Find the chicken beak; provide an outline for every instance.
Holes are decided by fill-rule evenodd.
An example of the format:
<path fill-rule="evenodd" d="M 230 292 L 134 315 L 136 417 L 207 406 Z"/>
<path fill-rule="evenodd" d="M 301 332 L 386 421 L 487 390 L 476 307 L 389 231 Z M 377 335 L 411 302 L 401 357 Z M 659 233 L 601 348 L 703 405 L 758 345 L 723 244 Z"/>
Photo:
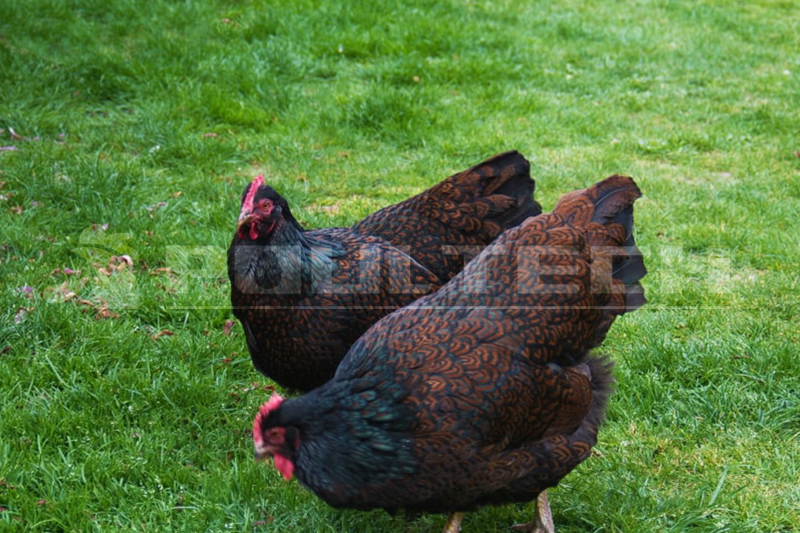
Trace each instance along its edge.
<path fill-rule="evenodd" d="M 267 459 L 273 455 L 273 451 L 271 447 L 257 444 L 254 451 L 254 459 L 257 461 L 261 461 Z"/>
<path fill-rule="evenodd" d="M 251 223 L 254 218 L 255 218 L 252 212 L 248 211 L 242 211 L 239 217 L 237 225 L 237 230 L 241 230 L 242 227 Z"/>

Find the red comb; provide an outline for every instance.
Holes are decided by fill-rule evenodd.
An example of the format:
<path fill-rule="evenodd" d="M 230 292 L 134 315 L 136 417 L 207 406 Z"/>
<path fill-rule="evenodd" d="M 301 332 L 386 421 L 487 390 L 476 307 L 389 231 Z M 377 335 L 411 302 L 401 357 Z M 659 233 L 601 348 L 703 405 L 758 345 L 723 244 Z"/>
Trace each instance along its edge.
<path fill-rule="evenodd" d="M 253 210 L 253 206 L 254 198 L 259 188 L 264 184 L 264 180 L 262 175 L 258 175 L 252 182 L 248 191 L 245 197 L 242 207 L 242 211 L 247 211 L 249 212 Z"/>
<path fill-rule="evenodd" d="M 278 408 L 279 405 L 283 402 L 284 398 L 277 393 L 273 393 L 270 399 L 261 406 L 258 413 L 253 422 L 253 438 L 256 443 L 262 442 L 262 438 L 260 428 L 262 421 L 269 413 Z"/>
<path fill-rule="evenodd" d="M 275 409 L 283 402 L 284 398 L 277 393 L 273 393 L 271 397 L 268 402 L 264 403 L 260 408 L 260 413 L 265 416 Z"/>

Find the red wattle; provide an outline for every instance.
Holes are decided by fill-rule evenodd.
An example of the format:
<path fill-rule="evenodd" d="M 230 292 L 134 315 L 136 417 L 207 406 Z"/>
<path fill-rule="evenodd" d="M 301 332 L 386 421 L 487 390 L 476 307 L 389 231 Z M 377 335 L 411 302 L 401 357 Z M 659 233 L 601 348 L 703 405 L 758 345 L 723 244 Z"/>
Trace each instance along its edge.
<path fill-rule="evenodd" d="M 251 240 L 255 241 L 258 237 L 258 226 L 257 222 L 253 221 L 250 226 L 249 232 L 249 236 Z"/>
<path fill-rule="evenodd" d="M 285 480 L 289 480 L 293 477 L 294 467 L 294 463 L 288 458 L 284 456 L 279 454 L 274 454 L 273 458 L 276 469 L 281 473 Z"/>

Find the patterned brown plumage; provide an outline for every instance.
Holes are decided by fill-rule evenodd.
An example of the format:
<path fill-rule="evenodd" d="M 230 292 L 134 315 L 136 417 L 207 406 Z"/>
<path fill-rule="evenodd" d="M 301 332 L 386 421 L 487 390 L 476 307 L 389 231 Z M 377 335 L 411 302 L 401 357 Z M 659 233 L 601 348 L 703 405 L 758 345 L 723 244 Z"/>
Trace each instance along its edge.
<path fill-rule="evenodd" d="M 505 230 L 519 224 L 527 218 L 541 213 L 541 208 L 533 199 L 534 184 L 529 175 L 529 163 L 520 153 L 514 151 L 500 154 L 449 178 L 422 193 L 403 202 L 382 209 L 355 224 L 352 229 L 361 234 L 381 237 L 396 246 L 404 247 L 413 258 L 445 282 L 461 271 L 465 263 Z"/>
<path fill-rule="evenodd" d="M 609 361 L 587 353 L 603 339 L 614 317 L 642 306 L 644 299 L 639 280 L 647 273 L 632 236 L 633 203 L 641 194 L 630 177 L 613 176 L 590 188 L 563 197 L 552 213 L 529 219 L 504 233 L 437 292 L 381 319 L 353 345 L 330 382 L 299 398 L 284 401 L 276 397 L 260 411 L 254 422 L 254 439 L 258 455 L 272 455 L 285 475 L 296 474 L 299 480 L 332 506 L 365 509 L 376 507 L 434 512 L 463 512 L 484 505 L 533 500 L 587 458 L 594 445 L 612 380 Z M 448 522 L 448 530 L 457 530 L 458 518 Z"/>
<path fill-rule="evenodd" d="M 347 350 L 369 327 L 385 315 L 437 289 L 464 267 L 464 258 L 459 253 L 475 254 L 506 229 L 542 212 L 532 197 L 534 186 L 526 159 L 517 152 L 506 152 L 451 177 L 419 195 L 374 213 L 350 228 L 303 229 L 292 216 L 287 201 L 259 178 L 244 190 L 238 228 L 228 251 L 228 266 L 234 315 L 241 321 L 255 368 L 284 386 L 308 391 L 330 379 Z"/>

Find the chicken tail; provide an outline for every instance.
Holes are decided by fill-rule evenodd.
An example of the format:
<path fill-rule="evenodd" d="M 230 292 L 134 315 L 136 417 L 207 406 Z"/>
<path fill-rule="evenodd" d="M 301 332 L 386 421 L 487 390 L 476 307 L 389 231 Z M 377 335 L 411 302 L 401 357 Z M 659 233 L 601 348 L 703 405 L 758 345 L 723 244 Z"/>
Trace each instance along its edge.
<path fill-rule="evenodd" d="M 633 232 L 634 226 L 633 204 L 641 196 L 641 192 L 631 177 L 614 175 L 586 189 L 572 192 L 560 198 L 553 211 L 571 224 L 586 227 L 588 243 L 595 257 L 593 274 L 600 282 L 604 276 L 611 276 L 612 293 L 608 302 L 603 308 L 605 320 L 598 329 L 597 344 L 601 342 L 615 317 L 639 308 L 647 302 L 640 282 L 647 272 L 641 253 L 636 245 Z"/>
<path fill-rule="evenodd" d="M 423 201 L 420 211 L 426 219 L 443 225 L 442 229 L 449 239 L 446 243 L 461 242 L 485 246 L 504 231 L 518 225 L 529 217 L 541 215 L 541 207 L 533 198 L 535 183 L 530 174 L 530 164 L 518 151 L 509 151 L 492 157 L 462 172 L 453 175 L 419 196 Z"/>
<path fill-rule="evenodd" d="M 473 173 L 480 176 L 479 187 L 482 186 L 481 195 L 486 200 L 499 201 L 504 197 L 511 198 L 515 201 L 509 206 L 501 210 L 496 219 L 504 230 L 518 225 L 529 217 L 540 215 L 542 211 L 541 207 L 534 199 L 535 182 L 530 176 L 530 163 L 517 151 L 509 151 L 495 156 L 462 173 L 469 174 Z"/>
<path fill-rule="evenodd" d="M 456 173 L 425 191 L 400 203 L 381 209 L 354 225 L 352 229 L 359 234 L 380 237 L 399 247 L 445 282 L 462 270 L 466 262 L 506 230 L 519 224 L 528 218 L 541 215 L 541 207 L 533 198 L 535 184 L 530 175 L 530 164 L 517 150 L 497 155 L 462 172 Z"/>
<path fill-rule="evenodd" d="M 607 401 L 613 391 L 615 383 L 613 372 L 614 363 L 608 358 L 600 356 L 589 356 L 585 361 L 588 367 L 591 377 L 592 399 L 592 407 L 588 414 L 586 419 L 595 430 L 601 425 L 605 417 L 605 413 Z"/>

